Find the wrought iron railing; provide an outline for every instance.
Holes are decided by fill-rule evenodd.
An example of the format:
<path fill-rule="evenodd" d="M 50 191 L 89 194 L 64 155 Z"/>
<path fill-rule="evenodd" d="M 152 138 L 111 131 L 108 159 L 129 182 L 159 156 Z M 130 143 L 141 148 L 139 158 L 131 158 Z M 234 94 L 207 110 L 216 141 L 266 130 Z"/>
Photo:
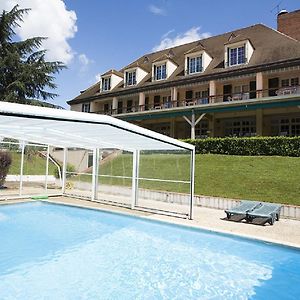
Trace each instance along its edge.
<path fill-rule="evenodd" d="M 242 92 L 223 94 L 216 95 L 199 98 L 194 98 L 179 100 L 173 100 L 165 102 L 147 103 L 144 105 L 136 105 L 119 107 L 115 109 L 108 109 L 100 111 L 96 111 L 95 113 L 110 115 L 123 114 L 133 113 L 145 111 L 170 109 L 179 107 L 192 106 L 206 105 L 216 103 L 229 102 L 240 101 L 253 100 L 262 98 L 267 97 L 280 97 L 288 95 L 293 95 L 300 94 L 300 86 L 298 85 L 296 86 L 290 86 L 278 88 L 274 88 L 259 90 L 251 90 L 246 92 Z"/>

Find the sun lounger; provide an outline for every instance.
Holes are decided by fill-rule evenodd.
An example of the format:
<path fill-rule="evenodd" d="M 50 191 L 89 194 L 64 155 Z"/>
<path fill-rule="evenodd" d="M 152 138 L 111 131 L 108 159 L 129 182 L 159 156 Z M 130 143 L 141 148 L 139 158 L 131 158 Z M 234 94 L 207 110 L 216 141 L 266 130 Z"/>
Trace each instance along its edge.
<path fill-rule="evenodd" d="M 261 203 L 261 206 L 258 207 L 253 210 L 248 212 L 247 215 L 247 221 L 252 222 L 254 219 L 258 218 L 262 219 L 262 224 L 264 224 L 268 222 L 272 226 L 277 219 L 278 222 L 280 215 L 280 211 L 282 206 L 278 204 L 268 203 Z"/>
<path fill-rule="evenodd" d="M 261 203 L 256 201 L 253 201 L 243 200 L 239 205 L 231 209 L 225 210 L 226 215 L 227 213 L 227 218 L 228 220 L 232 218 L 233 216 L 237 216 L 238 217 L 238 221 L 240 221 L 247 218 L 247 213 L 251 211 L 260 206 L 261 206 Z"/>

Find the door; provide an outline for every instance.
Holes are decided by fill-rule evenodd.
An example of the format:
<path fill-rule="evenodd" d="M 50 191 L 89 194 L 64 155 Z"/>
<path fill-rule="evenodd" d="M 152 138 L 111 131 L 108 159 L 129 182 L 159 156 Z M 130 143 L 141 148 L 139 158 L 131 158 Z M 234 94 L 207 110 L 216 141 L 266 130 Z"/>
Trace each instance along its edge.
<path fill-rule="evenodd" d="M 117 110 L 118 114 L 124 113 L 123 112 L 123 103 L 124 102 L 120 101 L 118 103 L 118 112 Z"/>
<path fill-rule="evenodd" d="M 232 85 L 224 85 L 223 88 L 223 101 L 227 101 L 231 100 L 232 96 Z"/>
<path fill-rule="evenodd" d="M 268 89 L 269 87 L 268 95 L 270 96 L 274 96 L 278 95 L 276 93 L 279 87 L 279 78 L 270 78 L 268 81 Z"/>
<path fill-rule="evenodd" d="M 250 81 L 250 83 L 249 88 L 250 86 L 249 98 L 252 99 L 256 98 L 256 81 Z"/>
<path fill-rule="evenodd" d="M 191 89 L 190 91 L 186 91 L 185 95 L 185 99 L 187 99 L 188 100 L 193 98 L 193 92 Z"/>
<path fill-rule="evenodd" d="M 156 95 L 155 97 L 154 95 L 154 108 L 161 108 L 160 97 L 160 95 Z"/>
<path fill-rule="evenodd" d="M 127 100 L 127 110 L 125 111 L 129 112 L 132 112 L 133 101 L 131 100 Z"/>

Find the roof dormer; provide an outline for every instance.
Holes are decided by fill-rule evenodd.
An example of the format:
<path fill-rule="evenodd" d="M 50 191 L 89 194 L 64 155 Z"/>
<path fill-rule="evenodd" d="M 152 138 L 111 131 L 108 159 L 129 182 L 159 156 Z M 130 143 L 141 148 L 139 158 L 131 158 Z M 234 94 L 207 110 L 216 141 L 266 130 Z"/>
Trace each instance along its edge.
<path fill-rule="evenodd" d="M 212 58 L 205 50 L 205 49 L 201 43 L 200 42 L 197 46 L 190 50 L 186 52 L 185 53 L 185 73 L 186 75 L 190 75 L 204 72 L 212 60 Z"/>
<path fill-rule="evenodd" d="M 101 75 L 100 80 L 100 91 L 103 92 L 109 91 L 116 87 L 123 79 L 123 74 L 115 70 L 111 70 Z"/>
<path fill-rule="evenodd" d="M 166 55 L 164 55 L 153 61 L 152 68 L 152 80 L 154 81 L 158 81 L 168 79 L 174 72 L 176 70 L 178 66 L 170 57 L 171 56 L 164 54 Z"/>
<path fill-rule="evenodd" d="M 254 51 L 254 49 L 249 39 L 246 37 L 242 35 L 236 35 L 232 33 L 229 38 L 227 43 L 225 43 L 224 59 L 225 63 L 225 67 L 229 67 L 247 64 L 250 60 Z"/>
<path fill-rule="evenodd" d="M 148 74 L 148 72 L 147 72 L 137 65 L 135 66 L 125 70 L 124 73 L 124 87 L 127 87 L 134 86 L 140 83 Z"/>

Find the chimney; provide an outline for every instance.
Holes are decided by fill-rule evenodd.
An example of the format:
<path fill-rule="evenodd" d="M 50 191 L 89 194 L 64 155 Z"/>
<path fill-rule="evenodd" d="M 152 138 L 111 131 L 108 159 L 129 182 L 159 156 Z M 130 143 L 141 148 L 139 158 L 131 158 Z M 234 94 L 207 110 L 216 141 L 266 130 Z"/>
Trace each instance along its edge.
<path fill-rule="evenodd" d="M 298 10 L 291 12 L 287 12 L 286 10 L 282 10 L 278 13 L 277 18 L 277 30 L 299 41 L 300 41 L 300 10 Z"/>

